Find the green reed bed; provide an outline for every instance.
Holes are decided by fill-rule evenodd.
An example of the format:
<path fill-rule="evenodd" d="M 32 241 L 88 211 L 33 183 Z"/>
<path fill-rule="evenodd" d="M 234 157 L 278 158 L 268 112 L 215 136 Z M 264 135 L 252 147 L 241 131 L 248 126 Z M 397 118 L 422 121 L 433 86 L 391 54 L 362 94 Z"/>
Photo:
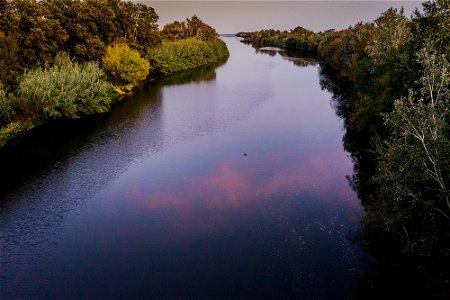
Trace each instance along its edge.
<path fill-rule="evenodd" d="M 216 62 L 221 59 L 229 56 L 229 53 L 225 43 L 219 39 L 207 42 L 192 38 L 188 39 L 175 41 L 165 41 L 159 46 L 150 50 L 146 57 L 151 62 L 151 74 L 158 76 L 165 76 L 180 71 L 194 68 L 211 63 Z"/>

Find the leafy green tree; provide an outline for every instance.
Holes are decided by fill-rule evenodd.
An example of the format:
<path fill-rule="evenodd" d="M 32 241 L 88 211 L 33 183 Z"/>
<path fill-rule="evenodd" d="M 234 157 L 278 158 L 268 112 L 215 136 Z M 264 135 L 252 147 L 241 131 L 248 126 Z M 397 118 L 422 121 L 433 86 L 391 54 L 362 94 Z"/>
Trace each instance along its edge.
<path fill-rule="evenodd" d="M 51 18 L 58 20 L 68 34 L 67 42 L 61 50 L 66 52 L 80 61 L 100 61 L 104 55 L 106 50 L 106 46 L 120 40 L 124 40 L 131 45 L 142 52 L 147 48 L 155 46 L 161 42 L 157 25 L 158 16 L 155 12 L 154 9 L 143 4 L 128 2 L 124 2 L 120 0 L 44 0 L 43 4 L 51 14 Z"/>
<path fill-rule="evenodd" d="M 394 111 L 386 116 L 386 123 L 392 130 L 390 137 L 382 149 L 378 172 L 375 178 L 379 183 L 382 192 L 380 201 L 369 212 L 370 216 L 376 214 L 378 218 L 368 218 L 372 221 L 376 219 L 373 225 L 381 222 L 383 227 L 401 240 L 406 250 L 423 254 L 430 254 L 437 244 L 441 246 L 449 243 L 447 230 L 450 223 L 450 137 L 448 133 L 448 117 L 450 113 L 450 64 L 444 55 L 438 53 L 430 47 L 425 47 L 418 54 L 418 59 L 423 67 L 423 74 L 419 82 L 421 89 L 415 92 L 411 91 L 409 95 L 396 101 Z"/>
<path fill-rule="evenodd" d="M 134 4 L 130 8 L 131 23 L 130 26 L 132 33 L 133 40 L 129 41 L 133 43 L 133 45 L 140 46 L 143 48 L 151 48 L 160 44 L 161 42 L 161 38 L 157 24 L 159 18 L 154 9 L 142 4 L 138 3 Z M 129 2 L 123 4 L 123 6 L 129 5 L 130 6 Z"/>
<path fill-rule="evenodd" d="M 373 42 L 367 47 L 367 52 L 376 65 L 377 64 L 384 62 L 386 58 L 386 55 L 390 55 L 394 52 L 398 52 L 411 41 L 412 38 L 408 20 L 404 15 L 404 11 L 402 8 L 399 12 L 396 8 L 390 8 L 375 20 L 375 29 L 371 37 Z"/>
<path fill-rule="evenodd" d="M 14 0 L 2 5 L 2 17 L 0 23 L 0 30 L 4 35 L 14 39 L 20 49 L 19 56 L 22 67 L 29 68 L 34 67 L 39 62 L 51 61 L 53 57 L 62 47 L 68 37 L 66 33 L 58 21 L 51 18 L 49 11 L 36 0 Z"/>
<path fill-rule="evenodd" d="M 422 4 L 423 8 L 423 12 L 416 10 L 414 19 L 413 19 L 415 27 L 414 35 L 419 45 L 422 45 L 423 41 L 430 38 L 434 43 L 434 47 L 441 53 L 445 53 L 449 59 L 450 53 L 450 0 L 437 0 L 435 1 L 427 1 Z"/>
<path fill-rule="evenodd" d="M 212 41 L 218 38 L 217 32 L 211 27 L 202 21 L 201 19 L 194 15 L 191 19 L 187 18 L 185 22 L 180 22 L 176 21 L 165 25 L 161 32 L 163 38 L 169 40 L 177 40 L 182 39 L 195 38 L 199 39 L 203 41 Z"/>
<path fill-rule="evenodd" d="M 184 23 L 178 22 L 180 21 L 174 21 L 176 22 L 166 24 L 163 28 L 161 32 L 162 37 L 166 40 L 174 41 L 175 40 L 184 39 L 185 37 L 185 32 Z"/>
<path fill-rule="evenodd" d="M 104 48 L 104 43 L 99 38 L 94 39 L 96 32 L 91 32 L 85 23 L 87 15 L 86 17 L 85 13 L 93 13 L 85 9 L 86 3 L 78 0 L 44 0 L 43 5 L 49 10 L 52 19 L 58 20 L 69 36 L 61 50 L 66 52 L 81 61 L 94 59 L 96 53 L 100 48 Z"/>
<path fill-rule="evenodd" d="M 194 15 L 191 19 L 187 19 L 186 21 L 188 34 L 188 37 L 195 37 L 201 40 L 206 41 L 210 41 L 216 39 L 218 36 L 217 31 L 202 21 L 201 19 Z"/>
<path fill-rule="evenodd" d="M 15 90 L 17 83 L 17 79 L 22 70 L 20 54 L 20 49 L 18 46 L 17 41 L 14 35 L 6 35 L 0 32 L 0 82 L 2 82 L 7 90 Z"/>

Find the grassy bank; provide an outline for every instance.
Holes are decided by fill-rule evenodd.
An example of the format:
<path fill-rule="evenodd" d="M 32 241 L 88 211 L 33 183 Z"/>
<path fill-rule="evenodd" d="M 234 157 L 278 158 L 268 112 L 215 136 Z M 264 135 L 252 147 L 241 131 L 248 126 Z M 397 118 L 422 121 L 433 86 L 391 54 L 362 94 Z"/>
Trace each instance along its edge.
<path fill-rule="evenodd" d="M 16 93 L 6 93 L 1 85 L 0 93 L 1 97 L 0 112 L 0 147 L 4 145 L 7 141 L 15 137 L 22 132 L 27 131 L 52 119 L 66 118 L 73 119 L 86 115 L 107 112 L 118 95 L 111 88 L 104 72 L 97 63 L 91 62 L 80 64 L 72 61 L 67 54 L 56 56 L 54 64 L 36 68 L 26 72 L 21 76 Z"/>
<path fill-rule="evenodd" d="M 147 57 L 152 67 L 151 76 L 158 77 L 166 76 L 173 73 L 200 67 L 220 60 L 229 56 L 229 52 L 224 42 L 220 39 L 216 39 L 208 42 L 193 38 L 175 41 L 166 41 L 157 47 L 150 50 Z"/>

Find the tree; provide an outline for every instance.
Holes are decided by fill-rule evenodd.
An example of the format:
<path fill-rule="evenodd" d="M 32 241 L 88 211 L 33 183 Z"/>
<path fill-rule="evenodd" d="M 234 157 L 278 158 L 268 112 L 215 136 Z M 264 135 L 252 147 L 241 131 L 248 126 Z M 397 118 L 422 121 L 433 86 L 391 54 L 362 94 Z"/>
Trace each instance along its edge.
<path fill-rule="evenodd" d="M 135 45 L 140 45 L 144 48 L 150 48 L 155 46 L 161 43 L 161 39 L 158 28 L 157 23 L 159 17 L 156 13 L 153 8 L 147 6 L 139 3 L 133 5 L 132 21 L 133 21 L 132 29 L 133 35 L 132 35 Z"/>
<path fill-rule="evenodd" d="M 201 19 L 194 15 L 191 19 L 187 19 L 186 21 L 188 34 L 188 37 L 195 37 L 200 39 L 201 40 L 206 41 L 210 41 L 217 38 L 218 36 L 217 32 L 211 27 L 202 21 Z"/>
<path fill-rule="evenodd" d="M 375 30 L 372 36 L 372 43 L 366 48 L 369 55 L 376 64 L 383 62 L 385 59 L 386 55 L 390 55 L 402 49 L 412 38 L 407 18 L 405 17 L 403 8 L 399 11 L 394 8 L 390 8 L 375 20 Z"/>
<path fill-rule="evenodd" d="M 27 68 L 34 67 L 38 62 L 42 63 L 47 61 L 51 61 L 56 53 L 61 49 L 68 37 L 65 31 L 57 20 L 52 19 L 48 10 L 39 2 L 35 0 L 13 0 L 6 5 L 2 3 L 2 17 L 0 23 L 0 30 L 5 35 L 15 40 L 17 45 L 20 49 L 19 56 L 22 67 Z"/>
<path fill-rule="evenodd" d="M 418 83 L 422 87 L 417 91 L 410 91 L 408 96 L 395 101 L 395 108 L 393 112 L 385 116 L 386 123 L 391 129 L 391 135 L 382 148 L 378 172 L 375 180 L 379 182 L 381 189 L 381 203 L 377 203 L 371 214 L 376 213 L 385 228 L 399 237 L 407 251 L 429 254 L 436 244 L 448 243 L 448 227 L 450 220 L 450 139 L 448 129 L 448 118 L 450 114 L 450 65 L 444 54 L 440 54 L 428 44 L 418 54 L 418 60 L 423 68 L 423 73 Z"/>
<path fill-rule="evenodd" d="M 419 43 L 422 43 L 426 39 L 432 39 L 435 43 L 434 47 L 441 53 L 445 53 L 449 58 L 450 52 L 450 0 L 438 0 L 436 1 L 427 1 L 422 4 L 423 8 L 423 12 L 416 10 L 414 19 L 416 26 L 416 30 L 414 33 Z"/>
<path fill-rule="evenodd" d="M 204 41 L 211 41 L 217 39 L 218 35 L 216 31 L 211 27 L 202 21 L 201 19 L 194 15 L 191 19 L 187 18 L 185 22 L 180 22 L 176 21 L 165 25 L 161 33 L 163 38 L 169 40 L 174 40 L 192 38 L 197 38 Z"/>
<path fill-rule="evenodd" d="M 5 90 L 14 90 L 17 86 L 17 79 L 22 70 L 20 52 L 17 41 L 14 35 L 6 35 L 0 32 L 0 80 L 4 85 Z"/>
<path fill-rule="evenodd" d="M 44 0 L 43 4 L 51 14 L 51 18 L 59 21 L 61 25 L 68 34 L 69 38 L 61 50 L 68 53 L 79 61 L 100 61 L 104 55 L 106 50 L 106 46 L 118 41 L 123 40 L 143 53 L 146 48 L 155 46 L 161 42 L 157 25 L 158 16 L 155 12 L 154 9 L 143 4 L 137 4 L 130 2 L 124 2 L 120 0 Z"/>

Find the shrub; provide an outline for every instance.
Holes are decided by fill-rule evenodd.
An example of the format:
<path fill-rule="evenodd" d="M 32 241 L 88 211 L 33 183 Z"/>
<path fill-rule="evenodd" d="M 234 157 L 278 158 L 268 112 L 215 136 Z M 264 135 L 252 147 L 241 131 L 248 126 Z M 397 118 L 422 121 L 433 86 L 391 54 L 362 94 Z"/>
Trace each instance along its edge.
<path fill-rule="evenodd" d="M 126 44 L 116 44 L 107 47 L 105 56 L 103 58 L 103 63 L 105 69 L 111 77 L 114 84 L 120 87 L 131 85 L 131 87 L 138 85 L 140 81 L 144 80 L 147 76 L 149 72 L 150 66 L 148 61 L 140 56 L 139 52 L 133 50 Z"/>
<path fill-rule="evenodd" d="M 26 72 L 20 81 L 18 93 L 29 108 L 39 115 L 43 114 L 43 117 L 57 118 L 58 117 L 77 118 L 81 115 L 93 114 L 107 111 L 111 102 L 111 93 L 103 71 L 96 63 L 91 62 L 84 64 L 79 64 L 71 61 L 67 54 L 58 54 L 55 59 L 55 64 L 51 67 L 47 65 L 43 68 L 39 68 Z"/>

